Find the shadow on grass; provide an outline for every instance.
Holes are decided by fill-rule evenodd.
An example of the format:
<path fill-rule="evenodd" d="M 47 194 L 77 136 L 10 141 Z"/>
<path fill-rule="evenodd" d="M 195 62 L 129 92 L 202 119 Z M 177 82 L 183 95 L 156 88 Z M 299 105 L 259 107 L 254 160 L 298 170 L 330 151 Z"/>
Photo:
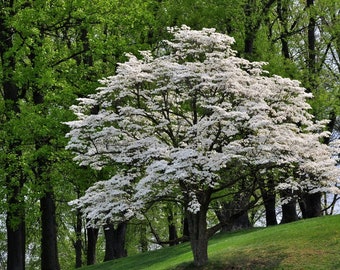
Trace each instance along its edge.
<path fill-rule="evenodd" d="M 282 253 L 277 250 L 273 250 L 273 252 L 265 254 L 258 251 L 250 257 L 248 252 L 234 252 L 225 256 L 224 258 L 214 259 L 209 260 L 208 264 L 202 267 L 196 267 L 191 263 L 184 263 L 179 265 L 174 268 L 171 268 L 171 270 L 266 270 L 281 269 L 280 264 L 285 257 L 284 253 Z"/>

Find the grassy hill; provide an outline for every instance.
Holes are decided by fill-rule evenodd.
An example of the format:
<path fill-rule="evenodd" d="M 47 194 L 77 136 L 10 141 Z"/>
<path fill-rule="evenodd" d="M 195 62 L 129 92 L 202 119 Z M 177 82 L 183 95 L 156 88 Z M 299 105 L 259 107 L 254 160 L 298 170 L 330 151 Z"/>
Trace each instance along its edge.
<path fill-rule="evenodd" d="M 211 239 L 209 243 L 209 264 L 200 270 L 223 270 L 270 269 L 323 270 L 340 269 L 340 215 L 298 221 L 293 223 L 275 226 L 263 229 L 253 229 L 234 233 L 220 234 Z M 105 263 L 83 268 L 83 270 L 159 270 L 163 269 L 180 270 L 198 269 L 191 264 L 192 260 L 190 245 L 186 243 L 180 245 L 116 260 Z"/>

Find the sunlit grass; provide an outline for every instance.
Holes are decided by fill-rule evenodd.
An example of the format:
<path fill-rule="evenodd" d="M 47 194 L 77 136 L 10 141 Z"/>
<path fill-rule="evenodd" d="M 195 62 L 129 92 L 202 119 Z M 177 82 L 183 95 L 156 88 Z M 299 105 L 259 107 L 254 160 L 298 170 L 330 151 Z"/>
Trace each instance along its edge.
<path fill-rule="evenodd" d="M 254 229 L 233 233 L 221 234 L 214 237 L 209 243 L 209 263 L 201 270 L 256 269 L 298 269 L 323 270 L 340 269 L 340 215 L 298 221 L 290 224 L 275 226 L 264 229 Z M 169 269 L 181 270 L 198 269 L 193 267 L 190 245 L 187 243 L 181 245 L 141 254 L 90 267 L 83 269 L 90 270 L 140 270 L 144 269 L 153 270 Z"/>

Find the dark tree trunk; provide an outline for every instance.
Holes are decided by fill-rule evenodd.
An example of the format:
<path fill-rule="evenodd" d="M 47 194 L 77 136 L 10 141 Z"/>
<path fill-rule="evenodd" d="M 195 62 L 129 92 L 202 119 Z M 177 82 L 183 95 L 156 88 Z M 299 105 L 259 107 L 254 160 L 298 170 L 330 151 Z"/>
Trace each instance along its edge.
<path fill-rule="evenodd" d="M 248 215 L 248 211 L 246 210 L 244 210 L 242 214 L 238 217 L 234 219 L 233 220 L 231 230 L 238 230 L 242 229 L 249 228 L 251 227 L 251 223 L 250 223 Z"/>
<path fill-rule="evenodd" d="M 307 29 L 307 44 L 308 50 L 307 55 L 308 79 L 305 86 L 308 92 L 313 92 L 317 90 L 318 84 L 316 78 L 315 78 L 317 71 L 316 62 L 317 64 L 316 39 L 316 20 L 315 15 L 313 9 L 312 11 L 314 4 L 314 0 L 306 0 L 306 11 L 308 12 L 309 18 Z"/>
<path fill-rule="evenodd" d="M 35 173 L 35 177 L 45 190 L 40 200 L 41 222 L 41 270 L 59 270 L 60 268 L 58 257 L 57 238 L 56 206 L 53 189 L 53 185 L 48 177 L 43 177 L 44 173 L 46 173 L 51 165 L 51 161 L 47 157 L 38 155 L 36 161 L 35 167 L 33 169 Z M 37 86 L 33 92 L 33 101 L 36 106 L 42 105 L 44 102 L 44 96 Z M 35 137 L 35 143 L 36 151 L 49 144 L 50 138 L 42 136 L 43 137 Z M 34 51 L 30 56 L 33 63 L 35 59 Z"/>
<path fill-rule="evenodd" d="M 285 204 L 282 205 L 282 217 L 281 224 L 293 222 L 298 220 L 298 217 L 296 209 L 296 199 L 289 197 L 291 196 L 291 192 L 289 191 L 282 191 L 281 193 L 281 197 L 284 198 L 290 198 L 289 202 Z"/>
<path fill-rule="evenodd" d="M 82 215 L 80 210 L 78 209 L 77 208 L 76 219 L 76 224 L 75 229 L 76 239 L 74 243 L 74 245 L 76 256 L 76 260 L 75 267 L 78 268 L 82 267 L 82 249 L 83 245 L 82 240 Z"/>
<path fill-rule="evenodd" d="M 55 212 L 56 209 L 55 204 L 53 192 L 47 191 L 44 195 L 40 200 L 41 215 L 42 225 L 41 253 L 41 270 L 59 270 L 60 268 L 58 259 L 57 240 L 57 228 Z"/>
<path fill-rule="evenodd" d="M 257 29 L 254 29 L 257 27 L 254 24 L 256 14 L 255 13 L 255 4 L 253 0 L 249 0 L 245 3 L 244 8 L 244 13 L 246 21 L 245 24 L 246 28 L 245 31 L 244 48 L 244 52 L 246 56 L 249 56 L 253 54 L 255 37 L 256 37 L 256 33 Z"/>
<path fill-rule="evenodd" d="M 278 18 L 283 30 L 280 36 L 282 56 L 286 59 L 290 59 L 290 55 L 288 42 L 289 30 L 288 25 L 289 19 L 289 13 L 287 5 L 288 3 L 287 1 L 277 0 L 277 10 Z"/>
<path fill-rule="evenodd" d="M 248 213 L 245 209 L 241 209 L 237 208 L 235 203 L 233 202 L 228 203 L 224 202 L 225 203 L 221 203 L 222 207 L 222 208 L 217 211 L 215 211 L 217 217 L 222 225 L 221 228 L 221 232 L 228 232 L 251 227 L 250 221 L 249 220 Z"/>
<path fill-rule="evenodd" d="M 215 213 L 221 224 L 222 224 L 221 231 L 224 232 L 232 231 L 251 227 L 251 223 L 250 223 L 247 210 L 249 202 L 249 194 L 238 194 L 233 201 L 229 202 L 221 202 L 218 210 L 215 210 Z"/>
<path fill-rule="evenodd" d="M 6 224 L 7 232 L 7 270 L 25 270 L 25 228 L 24 217 L 22 213 L 22 209 L 19 208 L 18 210 L 8 211 L 7 216 Z M 8 202 L 9 207 L 19 207 L 21 203 L 17 200 L 17 196 L 12 195 Z"/>
<path fill-rule="evenodd" d="M 247 33 L 245 40 L 244 51 L 246 55 L 252 55 L 254 47 L 255 35 L 256 34 L 251 33 Z"/>
<path fill-rule="evenodd" d="M 302 198 L 299 203 L 303 218 L 309 218 L 318 217 L 322 215 L 321 199 L 322 195 L 320 192 L 316 192 L 318 193 L 309 194 L 309 193 L 303 195 Z"/>
<path fill-rule="evenodd" d="M 208 238 L 209 236 L 207 226 L 207 213 L 210 200 L 210 195 L 203 193 L 198 195 L 200 206 L 200 211 L 196 213 L 193 213 L 188 210 L 186 211 L 186 215 L 188 222 L 189 236 L 194 259 L 194 264 L 196 267 L 200 267 L 204 265 L 208 262 Z"/>
<path fill-rule="evenodd" d="M 282 205 L 282 218 L 281 222 L 282 224 L 287 223 L 293 222 L 298 220 L 298 216 L 296 210 L 296 202 L 297 201 L 293 200 L 292 201 L 286 204 Z"/>
<path fill-rule="evenodd" d="M 114 233 L 114 237 L 115 241 L 114 242 L 115 258 L 127 257 L 127 251 L 125 248 L 126 236 L 127 226 L 127 222 L 121 222 L 120 224 L 119 222 L 117 229 L 115 229 Z"/>
<path fill-rule="evenodd" d="M 87 240 L 88 238 L 87 245 L 87 265 L 92 265 L 96 263 L 96 247 L 98 236 L 99 229 L 95 228 L 87 228 Z"/>
<path fill-rule="evenodd" d="M 266 222 L 266 226 L 268 226 L 277 225 L 276 210 L 276 199 L 275 195 L 271 194 L 262 194 L 262 195 L 264 202 Z"/>
<path fill-rule="evenodd" d="M 316 25 L 316 21 L 315 16 L 311 10 L 310 13 L 308 27 L 308 65 L 309 71 L 313 74 L 315 74 L 316 70 L 316 45 L 315 47 L 316 42 L 315 31 Z M 314 0 L 307 0 L 306 5 L 307 9 L 311 9 L 314 5 Z"/>
<path fill-rule="evenodd" d="M 118 224 L 117 228 L 115 229 L 113 224 L 108 224 L 104 226 L 105 242 L 105 254 L 104 261 L 107 261 L 127 256 L 127 252 L 125 248 L 125 241 L 127 225 L 127 222 L 123 222 Z"/>
<path fill-rule="evenodd" d="M 104 261 L 114 260 L 114 248 L 113 243 L 114 245 L 114 225 L 112 224 L 108 224 L 104 226 L 105 244 L 105 252 Z"/>
<path fill-rule="evenodd" d="M 260 188 L 263 201 L 265 209 L 266 226 L 277 225 L 276 208 L 276 194 L 274 181 L 273 179 L 269 179 L 266 183 L 264 183 L 260 181 Z"/>
<path fill-rule="evenodd" d="M 183 239 L 189 239 L 189 231 L 188 224 L 188 220 L 186 216 L 186 214 L 184 214 L 183 223 L 182 221 L 183 225 Z M 184 242 L 188 240 L 184 240 L 183 242 Z"/>
<path fill-rule="evenodd" d="M 195 214 L 189 212 L 187 215 L 188 219 L 189 230 L 190 236 L 190 241 L 194 259 L 194 264 L 196 267 L 200 267 L 204 265 L 208 262 L 208 255 L 207 251 L 208 247 L 208 235 L 206 217 L 206 212 L 202 210 Z"/>
<path fill-rule="evenodd" d="M 22 200 L 21 190 L 26 180 L 22 174 L 22 169 L 14 165 L 12 160 L 8 159 L 6 162 L 6 171 L 7 175 L 5 180 L 7 193 L 6 201 L 8 210 L 6 214 L 7 246 L 7 270 L 25 270 L 25 264 L 25 206 Z M 15 57 L 11 51 L 13 44 L 12 45 L 14 30 L 6 21 L 7 19 L 5 11 L 0 13 L 0 54 L 2 71 L 1 82 L 1 86 L 3 93 L 3 98 L 5 105 L 5 111 L 6 117 L 2 118 L 9 121 L 15 117 L 20 113 L 19 102 L 20 92 L 13 75 L 16 69 Z M 22 142 L 13 136 L 15 135 L 8 134 L 8 151 L 16 156 L 15 158 L 20 159 L 21 152 L 18 148 Z M 8 17 L 14 16 L 14 1 L 2 1 L 2 9 L 9 12 Z"/>
<path fill-rule="evenodd" d="M 173 246 L 178 244 L 178 241 L 175 239 L 178 239 L 177 229 L 174 223 L 174 217 L 172 211 L 170 211 L 168 215 L 168 222 L 169 240 L 170 246 Z"/>

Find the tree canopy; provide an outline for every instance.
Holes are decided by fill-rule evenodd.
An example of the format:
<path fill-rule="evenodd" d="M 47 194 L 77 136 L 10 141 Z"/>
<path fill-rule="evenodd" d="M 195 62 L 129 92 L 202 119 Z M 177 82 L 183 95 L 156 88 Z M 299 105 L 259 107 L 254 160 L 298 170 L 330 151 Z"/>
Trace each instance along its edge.
<path fill-rule="evenodd" d="M 115 75 L 102 80 L 97 92 L 79 100 L 79 104 L 71 107 L 79 119 L 66 123 L 72 128 L 68 135 L 70 141 L 67 148 L 73 150 L 80 165 L 88 165 L 98 170 L 109 166 L 115 168 L 111 179 L 98 182 L 79 199 L 72 202 L 75 207 L 80 208 L 91 221 L 90 225 L 104 224 L 108 220 L 116 221 L 127 220 L 134 216 L 139 216 L 153 204 L 163 200 L 179 201 L 185 208 L 189 223 L 190 238 L 196 266 L 203 265 L 207 259 L 207 242 L 208 236 L 206 216 L 210 202 L 248 176 L 250 171 L 263 173 L 274 168 L 283 170 L 282 181 L 278 187 L 284 189 L 290 188 L 316 192 L 325 189 L 335 191 L 339 175 L 330 147 L 320 142 L 322 138 L 329 135 L 325 130 L 326 121 L 316 121 L 309 112 L 310 106 L 306 101 L 313 96 L 300 86 L 299 82 L 278 76 L 269 76 L 263 69 L 264 62 L 253 62 L 237 57 L 231 46 L 234 40 L 227 35 L 218 33 L 213 28 L 205 28 L 200 31 L 184 26 L 168 28 L 174 39 L 164 41 L 156 52 L 141 51 L 139 57 L 127 53 L 128 61 L 118 65 Z"/>

